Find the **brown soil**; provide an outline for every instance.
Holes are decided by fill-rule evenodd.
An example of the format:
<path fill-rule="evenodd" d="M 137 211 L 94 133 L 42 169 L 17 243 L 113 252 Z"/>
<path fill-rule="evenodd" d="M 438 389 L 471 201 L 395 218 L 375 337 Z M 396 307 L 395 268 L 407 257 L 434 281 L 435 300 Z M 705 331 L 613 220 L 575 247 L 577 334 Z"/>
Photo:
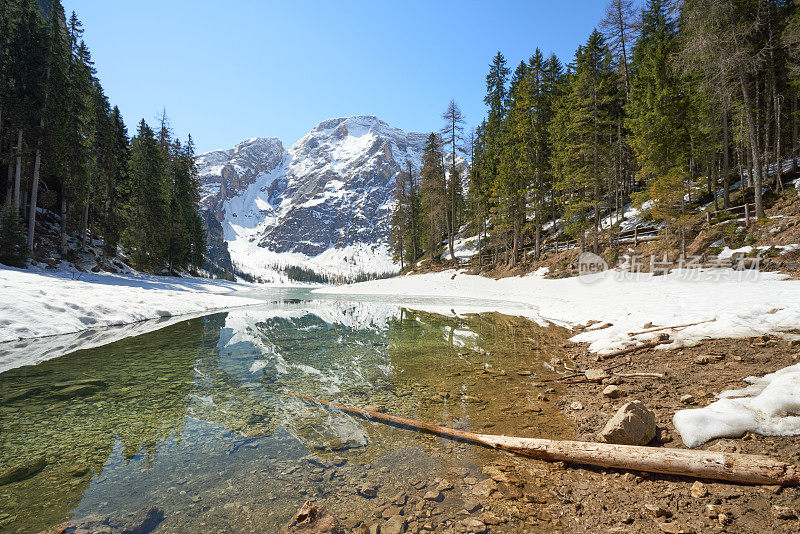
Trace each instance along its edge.
<path fill-rule="evenodd" d="M 573 466 L 561 473 L 555 489 L 562 498 L 561 519 L 575 532 L 798 532 L 798 518 L 781 519 L 778 506 L 800 513 L 800 488 L 754 487 L 702 480 L 707 496 L 699 497 L 691 495 L 693 480 L 688 478 Z M 705 341 L 701 346 L 672 351 L 650 349 L 631 355 L 624 365 L 613 371 L 620 373 L 645 372 L 665 374 L 665 378 L 615 378 L 626 395 L 613 401 L 601 395 L 605 384 L 583 383 L 570 385 L 558 404 L 576 424 L 579 439 L 591 441 L 621 405 L 632 400 L 642 400 L 655 414 L 660 433 L 652 445 L 670 447 L 684 447 L 671 422 L 676 410 L 712 402 L 715 394 L 725 390 L 743 387 L 742 377 L 765 374 L 798 362 L 798 349 L 785 340 L 756 338 L 747 340 L 722 339 Z M 705 449 L 766 455 L 800 465 L 800 449 L 797 437 L 770 437 L 748 434 L 739 439 L 716 439 L 699 447 Z M 578 368 L 607 367 L 621 362 L 615 360 L 598 362 L 580 346 L 570 349 L 573 362 Z M 644 505 L 655 505 L 664 509 L 669 517 L 656 517 Z M 718 361 L 705 364 L 694 363 L 697 356 L 710 356 Z M 691 405 L 683 404 L 680 399 L 685 394 L 695 398 Z M 582 409 L 573 409 L 576 401 L 582 405 Z"/>

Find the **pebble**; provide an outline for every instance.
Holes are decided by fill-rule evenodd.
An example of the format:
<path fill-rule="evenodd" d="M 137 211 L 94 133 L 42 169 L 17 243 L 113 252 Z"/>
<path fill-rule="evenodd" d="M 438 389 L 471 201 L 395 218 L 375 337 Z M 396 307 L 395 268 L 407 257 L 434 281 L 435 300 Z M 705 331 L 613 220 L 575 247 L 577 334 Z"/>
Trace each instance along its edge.
<path fill-rule="evenodd" d="M 444 494 L 438 490 L 430 490 L 424 494 L 423 499 L 429 501 L 441 502 L 444 498 Z"/>
<path fill-rule="evenodd" d="M 356 487 L 357 493 L 362 496 L 368 498 L 373 498 L 377 496 L 377 487 L 373 484 L 367 483 L 363 483 Z"/>
<path fill-rule="evenodd" d="M 704 484 L 699 481 L 695 481 L 692 485 L 690 489 L 690 493 L 693 498 L 697 499 L 705 497 L 708 495 L 708 489 Z"/>
<path fill-rule="evenodd" d="M 685 394 L 680 397 L 680 402 L 684 404 L 690 405 L 695 403 L 695 398 L 693 395 L 689 394 Z"/>
<path fill-rule="evenodd" d="M 403 514 L 403 509 L 397 506 L 393 505 L 385 509 L 381 514 L 384 519 L 388 519 L 395 516 Z"/>
<path fill-rule="evenodd" d="M 609 374 L 603 369 L 595 368 L 591 368 L 584 371 L 585 377 L 587 380 L 594 381 L 598 382 L 603 380 L 609 378 Z"/>
<path fill-rule="evenodd" d="M 487 527 L 485 523 L 479 520 L 475 519 L 467 519 L 464 524 L 467 532 L 471 534 L 481 534 L 487 532 Z"/>
<path fill-rule="evenodd" d="M 657 523 L 660 530 L 666 534 L 695 534 L 695 532 L 692 528 L 682 525 L 678 523 L 670 522 L 664 522 L 660 523 Z"/>
<path fill-rule="evenodd" d="M 467 499 L 464 503 L 464 509 L 469 513 L 473 513 L 481 509 L 482 507 L 481 503 L 473 499 Z"/>
<path fill-rule="evenodd" d="M 652 516 L 657 518 L 660 517 L 671 517 L 672 513 L 668 510 L 659 505 L 649 504 L 645 504 L 644 507 L 647 512 Z"/>
<path fill-rule="evenodd" d="M 780 506 L 774 505 L 772 511 L 773 509 L 773 515 L 778 519 L 784 520 L 797 518 L 797 512 L 791 508 Z"/>
<path fill-rule="evenodd" d="M 626 394 L 622 389 L 615 385 L 609 385 L 603 389 L 602 394 L 606 397 L 613 399 L 620 398 Z"/>
<path fill-rule="evenodd" d="M 406 529 L 406 522 L 404 518 L 398 515 L 390 518 L 386 523 L 380 530 L 381 534 L 402 534 Z"/>
<path fill-rule="evenodd" d="M 570 404 L 570 408 L 573 410 L 581 410 L 583 409 L 583 405 L 579 401 L 575 401 Z"/>

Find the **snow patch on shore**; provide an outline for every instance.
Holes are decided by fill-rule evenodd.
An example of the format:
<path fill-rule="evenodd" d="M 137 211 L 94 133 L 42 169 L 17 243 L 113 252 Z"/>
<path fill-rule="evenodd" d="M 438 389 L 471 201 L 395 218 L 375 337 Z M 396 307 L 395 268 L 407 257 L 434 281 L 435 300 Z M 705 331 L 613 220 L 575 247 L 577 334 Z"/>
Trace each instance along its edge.
<path fill-rule="evenodd" d="M 47 270 L 36 267 L 21 269 L 0 266 L 0 302 L 4 303 L 0 311 L 0 343 L 25 339 L 73 333 L 103 327 L 113 326 L 255 304 L 261 301 L 235 295 L 236 292 L 251 290 L 259 286 L 209 279 L 164 277 L 141 274 L 84 273 L 66 269 Z"/>
<path fill-rule="evenodd" d="M 749 377 L 744 380 L 751 384 L 743 389 L 722 392 L 717 401 L 704 408 L 681 410 L 676 413 L 673 420 L 676 429 L 687 447 L 694 448 L 712 439 L 723 437 L 740 437 L 747 432 L 773 436 L 785 436 L 800 435 L 800 364 L 796 364 L 762 377 Z"/>
<path fill-rule="evenodd" d="M 612 271 L 593 276 L 551 280 L 533 276 L 493 279 L 452 270 L 442 272 L 398 277 L 344 286 L 319 288 L 314 293 L 350 295 L 374 295 L 393 296 L 400 302 L 411 302 L 415 299 L 460 299 L 468 302 L 470 311 L 494 311 L 523 316 L 540 323 L 548 322 L 568 327 L 599 320 L 613 325 L 601 330 L 589 330 L 573 337 L 572 341 L 589 343 L 592 352 L 606 353 L 654 340 L 662 333 L 668 333 L 673 341 L 660 348 L 675 348 L 695 345 L 708 338 L 743 338 L 771 333 L 793 339 L 799 336 L 787 332 L 800 326 L 800 281 L 786 280 L 784 275 L 767 271 L 750 278 L 732 269 L 695 269 L 689 272 L 677 270 L 665 276 L 653 276 L 648 273 L 621 273 Z M 646 322 L 659 327 L 707 321 L 712 321 L 684 328 L 670 329 L 633 336 L 627 334 L 645 329 Z"/>

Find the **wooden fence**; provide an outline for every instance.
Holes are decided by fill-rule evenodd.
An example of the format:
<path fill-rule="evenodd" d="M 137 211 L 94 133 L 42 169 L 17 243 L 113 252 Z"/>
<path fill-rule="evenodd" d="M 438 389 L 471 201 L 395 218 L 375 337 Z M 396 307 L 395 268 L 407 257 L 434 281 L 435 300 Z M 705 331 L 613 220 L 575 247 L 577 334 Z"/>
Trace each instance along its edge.
<path fill-rule="evenodd" d="M 743 213 L 745 218 L 745 223 L 749 228 L 751 220 L 751 217 L 755 210 L 755 203 L 744 203 L 746 204 L 706 212 L 706 219 L 709 226 L 711 226 L 713 219 L 718 217 L 724 213 L 730 213 L 734 214 L 739 213 Z"/>

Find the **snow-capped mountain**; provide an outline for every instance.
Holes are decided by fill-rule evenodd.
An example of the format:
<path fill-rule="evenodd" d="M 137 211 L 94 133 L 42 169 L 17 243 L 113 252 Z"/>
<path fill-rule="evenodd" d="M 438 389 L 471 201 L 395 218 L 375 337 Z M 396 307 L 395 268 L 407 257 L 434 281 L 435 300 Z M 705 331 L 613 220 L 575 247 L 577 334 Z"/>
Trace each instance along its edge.
<path fill-rule="evenodd" d="M 287 150 L 276 138 L 258 138 L 246 140 L 232 149 L 212 152 L 196 156 L 203 196 L 203 207 L 211 212 L 222 227 L 222 237 L 227 246 L 232 260 L 239 270 L 277 281 L 282 277 L 276 272 L 288 266 L 299 266 L 324 275 L 352 278 L 364 274 L 383 274 L 398 271 L 388 249 L 391 208 L 393 204 L 395 179 L 410 164 L 413 172 L 419 173 L 426 134 L 402 132 L 371 115 L 325 120 Z"/>

